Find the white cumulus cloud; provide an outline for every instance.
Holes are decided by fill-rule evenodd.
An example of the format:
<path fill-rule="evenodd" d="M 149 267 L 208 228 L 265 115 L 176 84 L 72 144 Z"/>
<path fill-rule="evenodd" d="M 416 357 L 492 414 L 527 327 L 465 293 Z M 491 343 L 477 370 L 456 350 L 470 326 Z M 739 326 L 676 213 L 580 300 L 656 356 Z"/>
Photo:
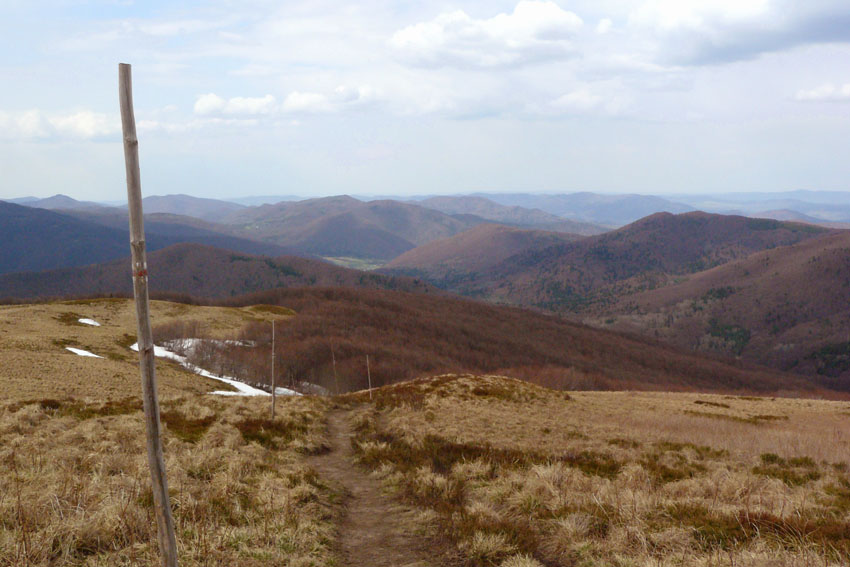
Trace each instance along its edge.
<path fill-rule="evenodd" d="M 213 93 L 209 93 L 198 96 L 194 106 L 194 113 L 201 115 L 218 114 L 218 113 L 234 115 L 254 115 L 269 114 L 275 111 L 277 107 L 277 102 L 274 96 L 269 94 L 262 97 L 234 97 L 229 99 L 225 99 Z"/>
<path fill-rule="evenodd" d="M 487 68 L 522 65 L 539 61 L 566 58 L 575 54 L 574 38 L 583 25 L 582 19 L 573 12 L 565 11 L 552 1 L 522 0 L 510 14 L 502 13 L 488 19 L 474 19 L 461 10 L 441 14 L 433 20 L 406 27 L 394 33 L 389 44 L 405 59 L 416 65 L 425 66 L 466 66 Z"/>
<path fill-rule="evenodd" d="M 283 100 L 282 110 L 286 112 L 320 113 L 333 112 L 377 101 L 379 96 L 376 90 L 368 86 L 360 86 L 354 87 L 342 85 L 335 88 L 332 92 L 328 93 L 293 91 Z"/>
<path fill-rule="evenodd" d="M 112 135 L 120 131 L 120 123 L 117 117 L 85 110 L 67 114 L 49 114 L 37 109 L 31 109 L 26 111 L 14 113 L 0 112 L 0 138 L 14 140 L 46 140 L 56 138 L 85 139 L 94 139 Z"/>
<path fill-rule="evenodd" d="M 796 93 L 795 99 L 799 101 L 850 101 L 850 83 L 838 86 L 828 83 L 809 90 L 801 90 Z"/>
<path fill-rule="evenodd" d="M 116 118 L 105 115 L 105 114 L 88 111 L 81 111 L 70 115 L 52 117 L 48 120 L 58 133 L 65 136 L 87 139 L 110 135 L 119 131 L 120 127 Z"/>

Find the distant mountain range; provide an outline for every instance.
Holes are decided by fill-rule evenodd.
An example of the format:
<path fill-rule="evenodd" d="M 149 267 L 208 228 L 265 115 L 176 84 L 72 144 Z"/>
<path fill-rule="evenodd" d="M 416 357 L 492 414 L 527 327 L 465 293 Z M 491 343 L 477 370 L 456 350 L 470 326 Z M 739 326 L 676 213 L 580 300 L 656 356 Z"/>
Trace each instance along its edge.
<path fill-rule="evenodd" d="M 692 203 L 752 210 L 762 218 L 691 211 L 691 204 L 637 195 L 486 195 L 425 198 L 406 202 L 388 199 L 368 201 L 342 196 L 250 206 L 179 195 L 147 198 L 145 222 L 153 289 L 202 297 L 223 298 L 280 287 L 305 286 L 341 286 L 437 293 L 438 289 L 489 301 L 546 310 L 598 326 L 651 336 L 680 346 L 744 359 L 813 376 L 824 385 L 850 390 L 850 311 L 844 309 L 850 294 L 850 242 L 843 221 L 823 221 L 828 211 L 838 220 L 844 205 L 850 207 L 850 194 L 796 192 L 792 194 L 719 196 L 711 204 L 694 196 Z M 45 200 L 21 199 L 27 206 L 0 201 L 0 295 L 23 298 L 129 292 L 130 282 L 126 264 L 129 251 L 126 210 L 56 196 Z M 319 261 L 318 256 L 336 261 L 371 260 L 348 265 L 385 264 L 378 273 L 347 270 Z M 653 213 L 632 222 L 628 219 L 647 211 Z"/>
<path fill-rule="evenodd" d="M 390 289 L 415 292 L 438 292 L 420 280 L 395 277 L 343 268 L 318 260 L 289 256 L 274 258 L 242 254 L 194 243 L 182 243 L 149 253 L 147 257 L 151 291 L 190 295 L 201 298 L 220 299 L 282 287 L 335 286 L 375 289 Z M 63 297 L 85 295 L 132 294 L 132 285 L 128 257 L 100 264 L 44 271 L 0 275 L 0 297 L 26 299 L 45 297 Z"/>
<path fill-rule="evenodd" d="M 39 208 L 22 206 L 0 201 L 0 238 L 4 244 L 0 249 L 0 273 L 35 271 L 98 263 L 129 255 L 129 233 L 125 214 L 114 210 L 106 214 L 85 214 L 77 212 L 81 218 Z M 146 222 L 146 248 L 151 251 L 182 242 L 198 242 L 242 252 L 275 256 L 290 253 L 286 248 L 227 235 L 177 222 L 147 217 Z"/>
<path fill-rule="evenodd" d="M 827 229 L 810 225 L 695 212 L 683 214 L 657 213 L 617 230 L 596 236 L 546 245 L 539 241 L 540 235 L 529 235 L 527 248 L 483 270 L 469 269 L 463 274 L 455 261 L 453 271 L 462 274 L 447 282 L 439 277 L 441 267 L 451 263 L 451 259 L 471 256 L 460 242 L 447 241 L 441 257 L 413 251 L 394 261 L 383 269 L 384 273 L 414 275 L 428 278 L 430 273 L 439 275 L 433 283 L 442 283 L 449 291 L 500 302 L 540 307 L 558 312 L 577 312 L 608 302 L 628 293 L 664 282 L 672 275 L 692 273 L 731 261 L 763 249 L 791 244 L 826 233 Z M 493 257 L 486 244 L 482 243 L 481 257 Z"/>

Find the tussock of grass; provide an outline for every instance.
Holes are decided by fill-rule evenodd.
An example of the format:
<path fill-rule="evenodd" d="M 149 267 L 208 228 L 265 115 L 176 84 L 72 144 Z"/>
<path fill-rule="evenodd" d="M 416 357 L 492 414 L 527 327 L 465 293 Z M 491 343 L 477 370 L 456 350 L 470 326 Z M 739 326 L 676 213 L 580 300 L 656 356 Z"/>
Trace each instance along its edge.
<path fill-rule="evenodd" d="M 145 446 L 144 426 L 139 401 L 133 398 L 104 403 L 46 399 L 0 405 L 0 565 L 18 566 L 79 565 L 153 565 L 159 563 Z M 330 565 L 334 561 L 331 495 L 299 455 L 300 449 L 323 447 L 325 403 L 318 399 L 286 398 L 277 401 L 282 423 L 299 423 L 299 427 L 284 426 L 288 441 L 263 444 L 247 441 L 236 424 L 264 420 L 268 409 L 266 401 L 247 399 L 218 400 L 207 395 L 165 400 L 161 411 L 169 486 L 179 545 L 180 564 L 184 566 Z M 266 427 L 277 431 L 276 421 Z"/>
<path fill-rule="evenodd" d="M 353 423 L 357 435 L 353 442 L 359 460 L 409 503 L 429 512 L 442 536 L 453 542 L 469 566 L 605 565 L 712 566 L 726 564 L 753 566 L 843 565 L 850 561 L 850 484 L 844 471 L 776 444 L 782 451 L 754 453 L 752 448 L 801 423 L 785 416 L 787 411 L 796 416 L 812 409 L 764 399 L 763 413 L 753 417 L 737 406 L 738 400 L 705 404 L 725 411 L 714 429 L 705 429 L 705 416 L 684 409 L 698 400 L 691 395 L 613 394 L 576 394 L 569 402 L 561 395 L 497 376 L 442 376 L 376 390 Z M 676 424 L 668 438 L 658 436 L 670 420 Z M 366 402 L 368 394 L 358 394 L 345 399 Z M 632 416 L 632 406 L 640 407 L 639 419 Z M 821 450 L 822 443 L 799 446 Z"/>
<path fill-rule="evenodd" d="M 74 312 L 62 312 L 54 318 L 64 325 L 71 326 L 79 326 L 81 327 L 86 326 L 78 321 L 80 319 L 84 317 L 78 313 Z"/>

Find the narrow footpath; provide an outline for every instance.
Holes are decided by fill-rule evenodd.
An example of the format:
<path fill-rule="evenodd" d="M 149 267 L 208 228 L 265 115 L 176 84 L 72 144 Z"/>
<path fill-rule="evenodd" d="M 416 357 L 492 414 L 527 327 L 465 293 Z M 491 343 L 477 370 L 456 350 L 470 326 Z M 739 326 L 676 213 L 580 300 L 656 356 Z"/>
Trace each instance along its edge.
<path fill-rule="evenodd" d="M 338 547 L 341 557 L 341 565 L 347 567 L 440 567 L 439 551 L 431 548 L 427 539 L 415 533 L 414 511 L 402 505 L 383 493 L 379 482 L 354 463 L 351 445 L 352 430 L 349 421 L 349 412 L 336 410 L 329 413 L 328 436 L 331 450 L 325 454 L 312 457 L 309 462 L 321 477 L 344 495 L 344 508 L 338 526 L 339 536 Z"/>

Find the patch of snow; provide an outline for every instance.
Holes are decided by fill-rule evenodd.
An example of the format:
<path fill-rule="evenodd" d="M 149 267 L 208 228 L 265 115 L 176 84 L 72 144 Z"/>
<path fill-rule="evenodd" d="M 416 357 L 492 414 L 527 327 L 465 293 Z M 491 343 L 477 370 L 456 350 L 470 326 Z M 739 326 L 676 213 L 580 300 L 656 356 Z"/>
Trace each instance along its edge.
<path fill-rule="evenodd" d="M 190 363 L 186 357 L 177 354 L 163 347 L 154 345 L 154 353 L 156 357 L 166 358 L 177 362 L 185 368 L 201 376 L 226 383 L 239 391 L 235 392 L 215 391 L 210 393 L 217 395 L 238 396 L 270 396 L 271 394 L 260 389 L 250 386 L 231 377 L 219 376 Z M 300 393 L 283 388 L 277 388 L 275 392 L 279 395 L 301 395 Z M 130 348 L 135 351 L 138 351 L 138 343 L 134 343 Z"/>
<path fill-rule="evenodd" d="M 69 351 L 79 356 L 87 357 L 100 358 L 104 358 L 104 357 L 97 355 L 85 350 L 71 347 L 64 347 Z"/>
<path fill-rule="evenodd" d="M 101 326 L 98 322 L 92 319 L 86 318 L 81 318 L 77 320 L 79 323 L 87 325 L 94 326 L 98 327 Z"/>

